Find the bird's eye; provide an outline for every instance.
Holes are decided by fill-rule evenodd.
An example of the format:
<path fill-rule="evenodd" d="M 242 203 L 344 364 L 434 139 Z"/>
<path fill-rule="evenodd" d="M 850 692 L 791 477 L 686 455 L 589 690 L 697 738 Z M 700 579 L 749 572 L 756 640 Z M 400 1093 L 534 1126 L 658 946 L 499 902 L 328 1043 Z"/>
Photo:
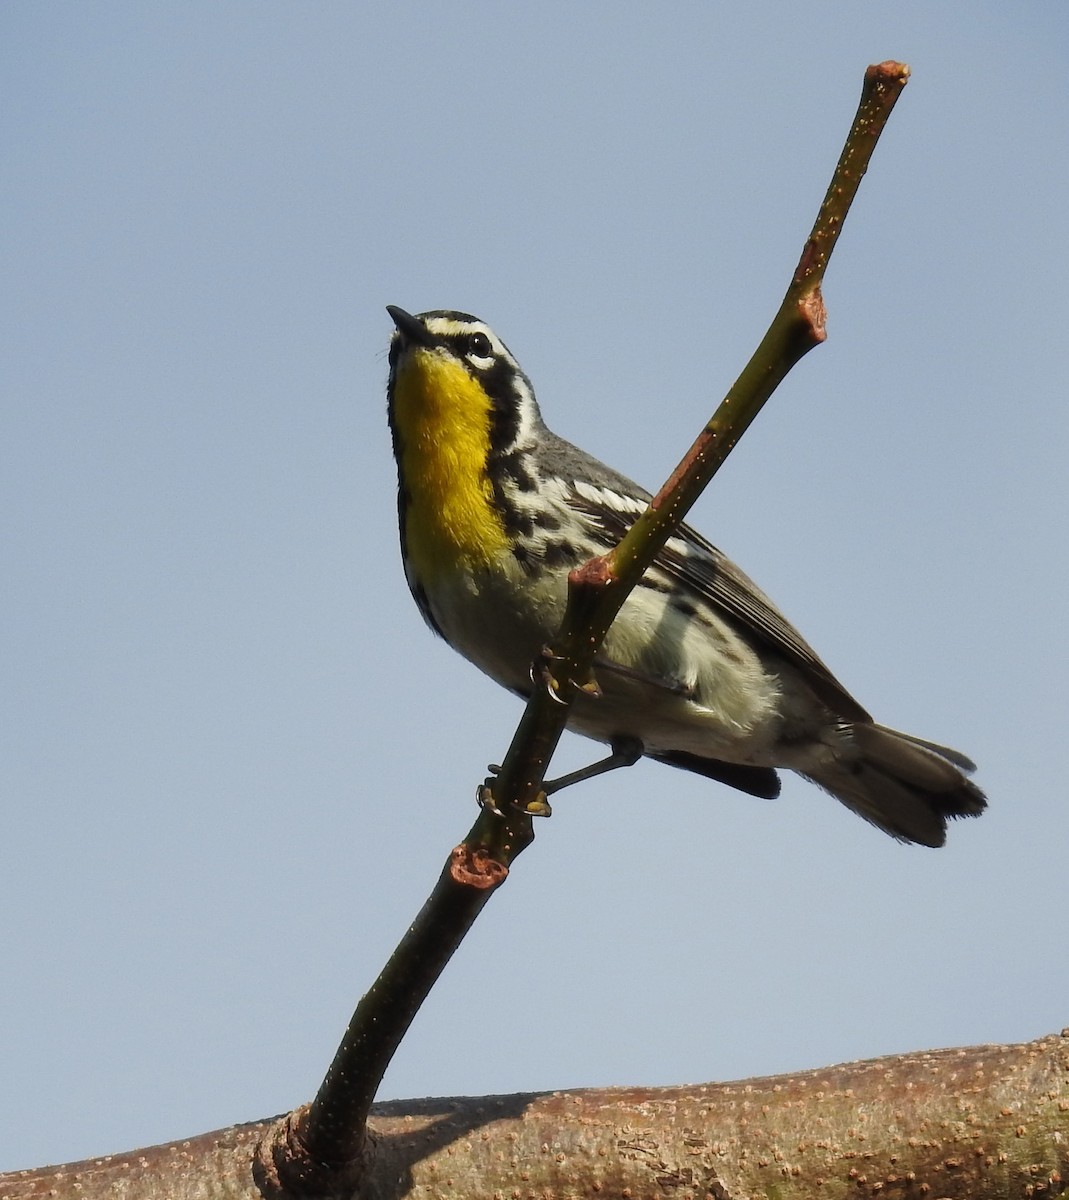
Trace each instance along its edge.
<path fill-rule="evenodd" d="M 490 358 L 492 354 L 492 346 L 488 336 L 480 331 L 469 335 L 466 352 L 469 357 L 480 358 Z"/>

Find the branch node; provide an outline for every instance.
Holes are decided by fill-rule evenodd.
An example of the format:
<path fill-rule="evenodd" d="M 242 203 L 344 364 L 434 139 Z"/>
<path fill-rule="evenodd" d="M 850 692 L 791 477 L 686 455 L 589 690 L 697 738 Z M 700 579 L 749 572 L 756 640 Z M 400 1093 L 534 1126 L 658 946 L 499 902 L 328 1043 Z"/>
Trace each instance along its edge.
<path fill-rule="evenodd" d="M 820 286 L 805 294 L 799 303 L 799 313 L 806 322 L 811 336 L 816 345 L 826 340 L 826 308 Z"/>
<path fill-rule="evenodd" d="M 598 590 L 606 588 L 614 582 L 616 578 L 610 554 L 595 556 L 570 572 L 568 578 L 570 589 L 588 589 Z"/>
<path fill-rule="evenodd" d="M 292 1200 L 296 1197 L 352 1196 L 367 1176 L 371 1155 L 370 1133 L 364 1138 L 361 1152 L 357 1158 L 339 1167 L 331 1166 L 316 1161 L 311 1155 L 302 1137 L 302 1128 L 310 1106 L 306 1105 L 277 1119 L 257 1144 L 253 1157 L 252 1170 L 256 1185 L 264 1200 Z"/>
<path fill-rule="evenodd" d="M 908 65 L 894 60 L 888 60 L 878 64 L 870 65 L 865 71 L 865 80 L 883 84 L 892 84 L 903 87 L 910 77 L 910 69 Z"/>
<path fill-rule="evenodd" d="M 460 843 L 451 853 L 449 870 L 450 876 L 457 884 L 479 890 L 491 890 L 499 886 L 508 875 L 508 868 L 497 860 L 482 847 L 472 847 L 465 843 Z"/>

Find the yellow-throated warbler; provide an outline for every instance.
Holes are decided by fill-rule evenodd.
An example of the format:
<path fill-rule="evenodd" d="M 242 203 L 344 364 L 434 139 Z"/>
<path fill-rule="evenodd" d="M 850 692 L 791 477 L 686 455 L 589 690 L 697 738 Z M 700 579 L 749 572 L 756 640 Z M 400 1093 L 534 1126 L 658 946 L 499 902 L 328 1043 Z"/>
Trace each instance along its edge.
<path fill-rule="evenodd" d="M 982 792 L 965 777 L 974 764 L 953 750 L 876 725 L 760 590 L 702 536 L 684 525 L 669 541 L 621 609 L 595 662 L 601 696 L 577 696 L 568 727 L 614 747 L 610 762 L 632 762 L 641 754 L 766 798 L 779 794 L 777 767 L 789 768 L 822 786 L 849 808 L 901 841 L 941 846 L 948 817 L 976 816 L 987 806 Z M 550 431 L 543 422 L 530 382 L 503 342 L 478 318 L 451 310 L 414 315 L 389 306 L 396 328 L 389 351 L 389 417 L 399 475 L 399 519 L 404 566 L 412 595 L 431 628 L 498 683 L 523 696 L 531 691 L 531 664 L 556 632 L 563 616 L 569 571 L 615 544 L 650 500 L 648 492 Z"/>

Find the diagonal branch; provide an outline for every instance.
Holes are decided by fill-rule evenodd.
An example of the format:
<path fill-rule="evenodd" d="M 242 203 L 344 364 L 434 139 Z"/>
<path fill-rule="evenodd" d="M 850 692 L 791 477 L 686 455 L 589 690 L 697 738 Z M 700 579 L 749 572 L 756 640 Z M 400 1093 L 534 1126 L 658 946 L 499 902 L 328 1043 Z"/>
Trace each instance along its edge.
<path fill-rule="evenodd" d="M 799 359 L 825 337 L 821 281 L 843 223 L 882 130 L 910 74 L 905 65 L 887 61 L 866 70 L 861 102 L 818 216 L 780 308 L 752 358 L 676 470 L 616 549 L 571 573 L 566 614 L 554 646 L 534 669 L 535 687 L 500 770 L 490 789 L 489 799 L 463 843 L 455 849 L 432 894 L 372 987 L 360 1002 L 316 1098 L 308 1108 L 277 1123 L 261 1141 L 257 1154 L 258 1181 L 264 1190 L 321 1194 L 355 1189 L 365 1175 L 369 1153 L 365 1121 L 384 1072 L 422 1002 L 494 890 L 504 881 L 512 860 L 534 840 L 532 816 L 546 810 L 542 787 L 549 762 L 566 725 L 570 706 L 579 688 L 592 686 L 593 659 L 611 623 L 635 585 L 780 382 Z"/>

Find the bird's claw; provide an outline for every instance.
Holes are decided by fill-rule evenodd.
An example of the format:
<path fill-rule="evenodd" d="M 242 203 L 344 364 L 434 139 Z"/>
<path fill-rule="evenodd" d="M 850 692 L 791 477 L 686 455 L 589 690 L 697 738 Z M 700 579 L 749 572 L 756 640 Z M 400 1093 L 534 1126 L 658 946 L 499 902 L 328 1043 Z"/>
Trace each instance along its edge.
<path fill-rule="evenodd" d="M 476 799 L 480 807 L 486 809 L 499 817 L 504 818 L 505 814 L 496 802 L 493 787 L 501 768 L 500 764 L 489 764 L 487 769 L 490 773 L 476 791 Z M 548 801 L 546 792 L 540 789 L 533 799 L 524 804 L 518 804 L 514 806 L 517 810 L 531 816 L 549 817 L 552 811 Z"/>

